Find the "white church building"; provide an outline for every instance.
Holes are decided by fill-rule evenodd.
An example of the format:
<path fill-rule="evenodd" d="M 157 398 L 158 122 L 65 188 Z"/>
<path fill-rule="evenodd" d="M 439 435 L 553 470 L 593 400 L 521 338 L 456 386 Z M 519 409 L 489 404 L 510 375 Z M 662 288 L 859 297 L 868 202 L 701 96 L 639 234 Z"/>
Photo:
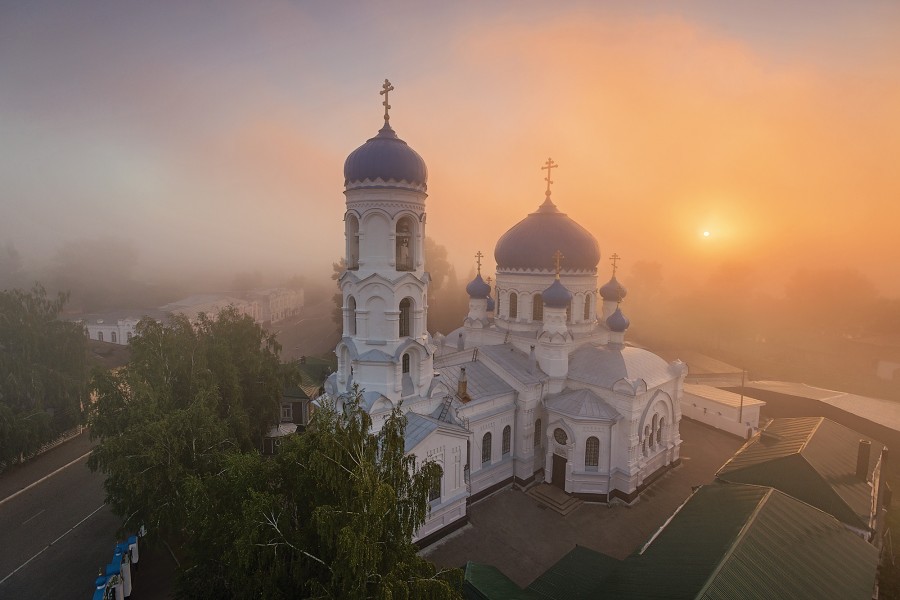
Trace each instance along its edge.
<path fill-rule="evenodd" d="M 326 394 L 337 398 L 358 386 L 376 427 L 400 401 L 407 415 L 406 450 L 421 460 L 435 460 L 444 468 L 440 490 L 433 490 L 430 517 L 416 537 L 425 543 L 466 523 L 469 504 L 505 487 L 546 482 L 573 496 L 591 501 L 634 501 L 649 482 L 680 461 L 680 405 L 687 368 L 681 361 L 669 363 L 649 351 L 626 344 L 624 337 L 629 323 L 619 306 L 627 293 L 614 274 L 608 283 L 598 287 L 599 245 L 593 235 L 564 213 L 551 201 L 550 172 L 556 165 L 549 159 L 543 203 L 500 237 L 494 250 L 497 280 L 494 289 L 479 273 L 467 287 L 470 312 L 460 328 L 445 338 L 426 331 L 429 277 L 424 259 L 427 186 L 425 161 L 390 127 L 386 93 L 393 89 L 385 80 L 384 127 L 345 159 L 344 172 L 346 258 L 348 267 L 339 280 L 343 298 L 343 336 L 336 348 L 338 368 L 325 383 Z"/>

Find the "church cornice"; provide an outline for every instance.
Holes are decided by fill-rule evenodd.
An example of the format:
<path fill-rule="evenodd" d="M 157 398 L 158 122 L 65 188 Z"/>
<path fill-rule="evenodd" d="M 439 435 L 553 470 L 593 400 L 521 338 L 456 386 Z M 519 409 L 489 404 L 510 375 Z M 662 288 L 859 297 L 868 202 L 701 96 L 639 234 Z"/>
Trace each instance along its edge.
<path fill-rule="evenodd" d="M 375 272 L 361 278 L 357 275 L 357 271 L 348 269 L 344 271 L 339 280 L 342 288 L 345 283 L 351 283 L 365 286 L 370 284 L 379 283 L 392 287 L 406 282 L 427 285 L 430 280 L 429 272 L 424 272 L 421 278 L 416 276 L 411 272 L 406 272 L 394 279 L 387 278 L 381 272 Z"/>

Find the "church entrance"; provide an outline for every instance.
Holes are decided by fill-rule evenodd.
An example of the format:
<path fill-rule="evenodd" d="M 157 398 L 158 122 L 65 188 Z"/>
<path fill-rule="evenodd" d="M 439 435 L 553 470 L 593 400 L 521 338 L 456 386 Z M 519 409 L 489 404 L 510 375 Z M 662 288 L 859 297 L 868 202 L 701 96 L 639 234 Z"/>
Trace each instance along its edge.
<path fill-rule="evenodd" d="M 552 485 L 564 491 L 565 491 L 565 480 L 567 459 L 564 457 L 554 453 L 552 456 Z"/>

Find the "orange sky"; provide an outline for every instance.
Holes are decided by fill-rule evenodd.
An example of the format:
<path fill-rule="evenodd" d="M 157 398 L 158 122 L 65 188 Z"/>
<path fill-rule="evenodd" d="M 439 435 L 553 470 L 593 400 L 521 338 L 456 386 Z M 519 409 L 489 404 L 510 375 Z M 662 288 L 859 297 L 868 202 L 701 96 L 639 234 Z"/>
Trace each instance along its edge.
<path fill-rule="evenodd" d="M 477 249 L 490 254 L 497 237 L 543 201 L 542 163 L 551 155 L 562 167 L 554 174 L 556 204 L 595 234 L 605 260 L 613 251 L 623 256 L 622 276 L 635 261 L 660 261 L 670 288 L 701 281 L 724 260 L 751 265 L 763 290 L 778 294 L 785 277 L 799 267 L 859 267 L 886 293 L 900 296 L 900 252 L 894 231 L 900 221 L 900 11 L 894 3 L 859 3 L 850 8 L 812 3 L 785 8 L 765 3 L 739 13 L 705 2 L 649 5 L 639 9 L 582 3 L 553 7 L 525 1 L 514 11 L 503 3 L 435 5 L 389 2 L 342 13 L 327 3 L 294 4 L 266 1 L 251 9 L 238 2 L 214 16 L 198 8 L 98 7 L 76 12 L 47 4 L 0 8 L 0 80 L 14 83 L 0 89 L 0 243 L 14 243 L 24 254 L 48 257 L 61 240 L 102 234 L 133 241 L 148 272 L 266 269 L 324 276 L 342 250 L 343 158 L 380 128 L 379 87 L 385 76 L 393 80 L 392 125 L 429 166 L 428 233 L 448 248 L 463 277 Z"/>

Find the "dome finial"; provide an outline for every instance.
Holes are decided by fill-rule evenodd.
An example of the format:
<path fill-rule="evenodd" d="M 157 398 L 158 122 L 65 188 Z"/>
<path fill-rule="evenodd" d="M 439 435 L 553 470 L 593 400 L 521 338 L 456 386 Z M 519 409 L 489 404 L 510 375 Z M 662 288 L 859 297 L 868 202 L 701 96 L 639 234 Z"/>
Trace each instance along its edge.
<path fill-rule="evenodd" d="M 615 277 L 617 269 L 617 262 L 622 259 L 621 258 L 617 253 L 613 253 L 610 258 L 611 263 L 612 261 L 613 267 L 613 274 L 612 272 L 613 277 Z"/>
<path fill-rule="evenodd" d="M 560 273 L 561 269 L 560 266 L 561 260 L 565 258 L 558 248 L 553 256 L 555 263 L 556 280 L 560 280 Z"/>
<path fill-rule="evenodd" d="M 476 254 L 477 272 L 479 276 L 481 273 L 481 260 L 484 256 L 482 252 L 479 250 Z"/>
<path fill-rule="evenodd" d="M 384 96 L 385 98 L 382 104 L 385 108 L 384 117 L 385 123 L 387 124 L 389 120 L 389 110 L 391 107 L 388 101 L 388 96 L 389 92 L 394 90 L 393 85 L 386 78 L 382 87 L 383 89 L 378 93 Z"/>
<path fill-rule="evenodd" d="M 549 198 L 551 194 L 551 191 L 550 187 L 553 182 L 551 178 L 552 169 L 560 166 L 552 160 L 554 159 L 548 157 L 547 161 L 544 166 L 541 167 L 542 170 L 547 170 L 548 172 L 547 177 L 544 179 L 547 183 L 547 188 L 545 192 L 546 197 Z"/>

